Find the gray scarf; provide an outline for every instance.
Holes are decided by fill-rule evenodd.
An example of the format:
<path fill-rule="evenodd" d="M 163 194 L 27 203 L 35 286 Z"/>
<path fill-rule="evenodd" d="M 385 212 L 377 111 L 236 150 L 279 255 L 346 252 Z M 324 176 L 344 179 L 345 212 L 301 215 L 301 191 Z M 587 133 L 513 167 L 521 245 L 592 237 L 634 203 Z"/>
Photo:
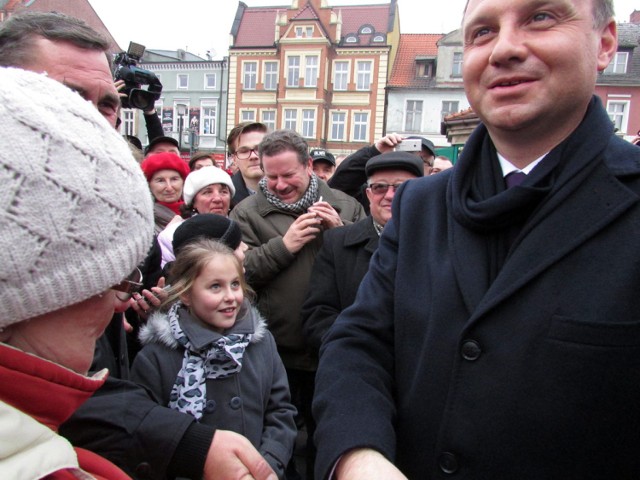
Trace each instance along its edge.
<path fill-rule="evenodd" d="M 305 213 L 309 207 L 318 200 L 318 181 L 316 175 L 312 173 L 310 180 L 309 187 L 302 197 L 297 202 L 289 204 L 283 202 L 275 195 L 268 190 L 266 177 L 263 177 L 258 184 L 262 192 L 265 196 L 268 202 L 280 210 L 298 214 Z"/>
<path fill-rule="evenodd" d="M 194 348 L 180 326 L 178 309 L 185 308 L 181 302 L 177 302 L 167 311 L 172 335 L 185 350 L 181 369 L 178 373 L 170 395 L 169 407 L 181 412 L 190 414 L 198 420 L 203 416 L 202 412 L 206 402 L 206 378 L 225 378 L 237 373 L 241 370 L 244 352 L 251 339 L 251 334 L 231 334 L 227 336 L 222 336 L 214 342 L 209 343 L 206 347 L 199 350 Z"/>

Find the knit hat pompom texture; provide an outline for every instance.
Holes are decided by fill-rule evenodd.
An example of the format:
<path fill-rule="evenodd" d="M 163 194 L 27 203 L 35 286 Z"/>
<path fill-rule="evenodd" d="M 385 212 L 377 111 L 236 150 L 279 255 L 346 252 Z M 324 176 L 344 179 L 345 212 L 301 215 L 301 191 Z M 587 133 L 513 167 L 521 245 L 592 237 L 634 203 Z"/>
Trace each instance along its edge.
<path fill-rule="evenodd" d="M 0 150 L 0 279 L 1 328 L 12 324 L 80 302 L 105 291 L 125 278 L 145 258 L 153 237 L 153 217 L 152 202 L 148 186 L 126 143 L 94 106 L 61 84 L 43 75 L 12 68 L 0 68 L 0 124 L 3 131 Z"/>

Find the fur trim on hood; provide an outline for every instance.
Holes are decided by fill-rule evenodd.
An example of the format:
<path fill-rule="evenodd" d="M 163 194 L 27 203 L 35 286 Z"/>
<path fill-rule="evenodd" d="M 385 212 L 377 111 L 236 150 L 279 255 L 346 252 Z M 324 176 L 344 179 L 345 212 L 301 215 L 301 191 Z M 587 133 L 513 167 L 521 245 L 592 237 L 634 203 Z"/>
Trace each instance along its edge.
<path fill-rule="evenodd" d="M 155 311 L 149 318 L 146 324 L 141 327 L 138 337 L 142 345 L 153 343 L 161 343 L 173 349 L 178 348 L 178 343 L 171 333 L 169 321 L 167 313 L 163 311 Z M 252 318 L 255 331 L 252 335 L 251 343 L 258 343 L 263 339 L 267 331 L 267 325 L 266 321 L 259 312 L 257 308 L 245 300 L 243 304 L 244 315 Z"/>

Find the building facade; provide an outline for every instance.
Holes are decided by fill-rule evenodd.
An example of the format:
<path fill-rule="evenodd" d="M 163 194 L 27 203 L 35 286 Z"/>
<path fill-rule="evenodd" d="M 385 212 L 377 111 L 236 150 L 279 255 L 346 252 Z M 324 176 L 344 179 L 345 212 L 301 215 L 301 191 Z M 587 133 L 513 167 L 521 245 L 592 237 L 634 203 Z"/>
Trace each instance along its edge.
<path fill-rule="evenodd" d="M 396 53 L 399 34 L 396 0 L 380 5 L 354 6 L 329 6 L 326 0 L 310 0 L 305 3 L 293 0 L 289 7 L 248 7 L 240 2 L 231 32 L 232 42 L 229 51 L 229 94 L 227 118 L 227 131 L 240 122 L 253 120 L 265 123 L 272 129 L 293 129 L 302 135 L 312 147 L 326 148 L 335 154 L 350 153 L 372 142 L 383 134 L 385 119 L 385 93 L 391 67 Z"/>

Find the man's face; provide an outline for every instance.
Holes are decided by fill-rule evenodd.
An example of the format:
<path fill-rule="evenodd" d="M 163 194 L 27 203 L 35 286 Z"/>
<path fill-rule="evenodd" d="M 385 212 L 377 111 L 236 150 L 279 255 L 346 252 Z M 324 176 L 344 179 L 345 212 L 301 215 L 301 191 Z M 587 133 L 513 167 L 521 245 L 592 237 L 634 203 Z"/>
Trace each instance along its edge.
<path fill-rule="evenodd" d="M 257 153 L 258 146 L 264 137 L 266 133 L 258 131 L 252 131 L 241 134 L 237 139 L 234 160 L 240 171 L 243 178 L 258 180 L 262 178 L 264 174 L 260 166 L 260 160 Z M 249 154 L 248 158 L 242 154 L 243 152 Z M 237 156 L 241 154 L 242 159 Z"/>
<path fill-rule="evenodd" d="M 193 171 L 196 171 L 207 166 L 216 166 L 211 158 L 206 157 L 198 160 L 193 164 Z"/>
<path fill-rule="evenodd" d="M 164 153 L 168 152 L 180 156 L 180 152 L 178 148 L 174 144 L 167 142 L 160 142 L 156 144 L 147 152 L 146 156 L 153 154 Z"/>
<path fill-rule="evenodd" d="M 493 135 L 526 129 L 526 133 L 548 134 L 561 139 L 573 130 L 582 119 L 594 89 L 597 71 L 606 68 L 617 47 L 614 21 L 595 31 L 593 25 L 592 0 L 546 0 L 543 5 L 539 0 L 469 0 L 463 23 L 464 53 L 463 74 L 465 90 L 470 103 Z"/>
<path fill-rule="evenodd" d="M 391 209 L 392 201 L 395 194 L 395 187 L 389 187 L 385 193 L 374 193 L 371 187 L 368 187 L 365 192 L 370 203 L 370 212 L 373 219 L 381 225 L 385 225 L 392 216 Z M 398 169 L 386 169 L 376 171 L 369 177 L 368 182 L 369 185 L 380 184 L 395 185 L 400 184 L 407 180 L 414 178 L 416 176 L 404 170 Z"/>
<path fill-rule="evenodd" d="M 262 161 L 264 169 L 264 173 L 267 179 L 267 189 L 285 203 L 290 204 L 297 202 L 304 194 L 308 188 L 312 169 L 310 160 L 306 165 L 301 164 L 296 153 L 292 151 L 284 151 L 272 156 L 263 155 Z"/>
<path fill-rule="evenodd" d="M 46 72 L 49 77 L 62 83 L 79 93 L 82 97 L 94 104 L 105 118 L 115 127 L 120 104 L 120 100 L 112 78 L 107 59 L 104 52 L 80 48 L 66 41 L 53 41 L 39 37 L 34 40 L 35 48 L 34 53 L 30 60 L 20 67 L 37 72 Z"/>
<path fill-rule="evenodd" d="M 423 170 L 425 177 L 431 174 L 432 167 L 434 163 L 435 157 L 431 151 L 424 147 L 418 152 L 415 153 L 419 155 L 423 162 Z"/>
<path fill-rule="evenodd" d="M 313 162 L 313 171 L 317 177 L 325 181 L 329 180 L 333 174 L 335 170 L 335 166 L 327 161 L 321 160 L 317 160 Z"/>

